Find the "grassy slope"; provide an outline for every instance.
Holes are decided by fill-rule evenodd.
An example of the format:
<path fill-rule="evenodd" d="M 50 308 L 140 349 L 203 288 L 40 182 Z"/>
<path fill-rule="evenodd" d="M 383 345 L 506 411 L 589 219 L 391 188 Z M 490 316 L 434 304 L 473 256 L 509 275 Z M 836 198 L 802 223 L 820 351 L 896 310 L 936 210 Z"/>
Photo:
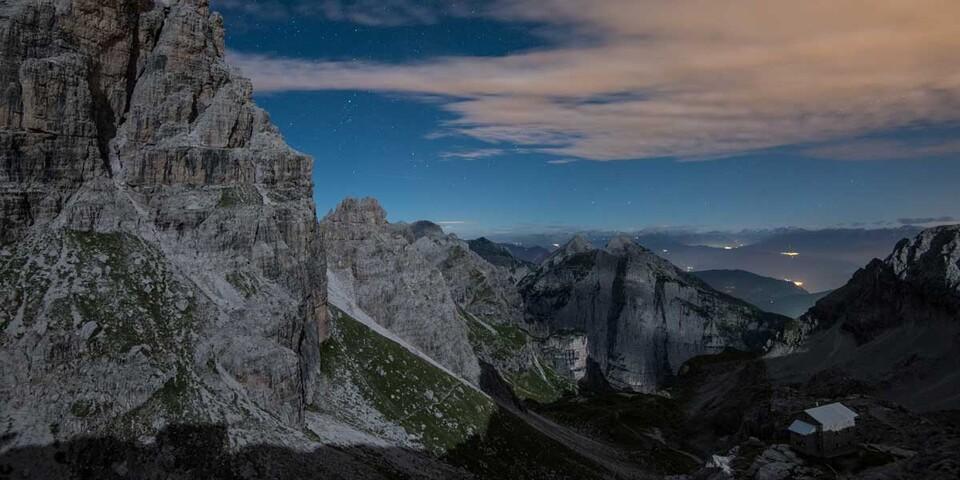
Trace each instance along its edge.
<path fill-rule="evenodd" d="M 485 431 L 490 417 L 496 409 L 495 404 L 485 395 L 439 369 L 425 360 L 413 354 L 400 345 L 380 335 L 337 309 L 333 309 L 331 336 L 322 346 L 320 369 L 330 382 L 350 382 L 358 388 L 362 397 L 388 420 L 400 425 L 430 451 L 441 453 L 461 443 L 471 436 Z"/>
<path fill-rule="evenodd" d="M 503 478 L 530 479 L 553 478 L 576 479 L 607 478 L 608 474 L 604 469 L 547 437 L 511 413 L 500 408 L 488 397 L 453 377 L 389 339 L 381 336 L 341 311 L 333 308 L 331 336 L 323 345 L 321 369 L 328 382 L 348 382 L 357 386 L 364 401 L 368 402 L 389 421 L 397 423 L 414 436 L 431 452 L 450 464 L 464 468 L 482 478 L 498 479 Z"/>
<path fill-rule="evenodd" d="M 565 378 L 541 361 L 537 360 L 537 364 L 518 368 L 509 361 L 521 357 L 524 350 L 532 344 L 532 339 L 526 331 L 514 325 L 495 325 L 485 324 L 469 313 L 461 310 L 461 315 L 468 326 L 468 337 L 476 353 L 481 359 L 497 367 L 518 398 L 543 403 L 550 403 L 558 400 L 569 393 L 575 393 L 576 385 L 570 380 Z M 533 355 L 538 355 L 535 348 L 530 350 Z"/>

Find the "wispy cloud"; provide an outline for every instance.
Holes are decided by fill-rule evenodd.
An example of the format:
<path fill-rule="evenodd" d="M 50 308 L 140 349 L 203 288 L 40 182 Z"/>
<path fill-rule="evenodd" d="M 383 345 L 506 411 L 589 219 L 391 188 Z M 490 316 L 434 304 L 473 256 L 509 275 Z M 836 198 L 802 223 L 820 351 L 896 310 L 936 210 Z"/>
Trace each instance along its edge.
<path fill-rule="evenodd" d="M 440 154 L 440 157 L 444 159 L 453 159 L 474 160 L 502 155 L 505 153 L 503 149 L 495 148 L 488 148 L 486 149 L 479 149 L 466 151 L 446 152 Z"/>
<path fill-rule="evenodd" d="M 563 165 L 573 163 L 577 161 L 577 159 L 567 158 L 562 158 L 564 159 L 559 159 L 549 160 L 545 163 L 555 165 Z"/>
<path fill-rule="evenodd" d="M 258 91 L 345 89 L 424 95 L 443 100 L 442 106 L 456 117 L 440 127 L 444 134 L 460 134 L 487 142 L 516 144 L 537 153 L 592 160 L 674 157 L 685 159 L 714 158 L 779 146 L 833 142 L 923 122 L 960 121 L 960 66 L 955 57 L 960 48 L 960 1 L 932 0 L 875 2 L 860 0 L 752 0 L 710 1 L 609 0 L 590 4 L 569 0 L 500 0 L 474 13 L 508 21 L 540 22 L 556 41 L 555 46 L 498 57 L 445 57 L 405 64 L 321 61 L 233 53 L 232 58 L 253 79 Z M 407 22 L 431 22 L 444 12 L 434 5 L 429 13 L 397 7 Z M 373 4 L 357 1 L 354 15 L 339 14 L 343 19 L 363 23 L 387 22 L 356 16 Z"/>

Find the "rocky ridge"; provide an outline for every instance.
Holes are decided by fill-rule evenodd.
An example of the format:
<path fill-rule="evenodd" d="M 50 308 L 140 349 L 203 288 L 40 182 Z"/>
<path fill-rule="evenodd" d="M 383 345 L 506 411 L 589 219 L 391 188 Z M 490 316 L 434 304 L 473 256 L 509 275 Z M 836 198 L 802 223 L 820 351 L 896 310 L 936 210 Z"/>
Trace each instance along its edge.
<path fill-rule="evenodd" d="M 466 325 L 460 320 L 457 307 L 443 275 L 418 248 L 416 238 L 405 225 L 390 225 L 386 219 L 386 213 L 376 199 L 346 199 L 321 221 L 321 230 L 330 258 L 329 268 L 351 285 L 359 306 L 379 323 L 456 373 L 473 382 L 479 380 L 480 368 L 469 342 Z"/>
<path fill-rule="evenodd" d="M 556 397 L 559 383 L 569 389 L 568 383 L 542 365 L 537 343 L 526 332 L 523 322 L 523 300 L 509 271 L 491 264 L 472 251 L 468 243 L 445 233 L 437 225 L 427 222 L 390 224 L 386 219 L 386 213 L 375 199 L 346 199 L 322 220 L 321 228 L 328 253 L 331 274 L 341 278 L 359 307 L 378 323 L 468 381 L 479 385 L 484 364 L 517 388 L 541 400 Z"/>
<path fill-rule="evenodd" d="M 594 248 L 585 238 L 578 236 L 545 260 L 538 270 L 523 280 L 520 287 L 525 300 L 527 319 L 532 331 L 539 337 L 578 332 L 586 337 L 588 372 L 593 380 L 617 389 L 652 392 L 669 380 L 686 360 L 698 355 L 719 352 L 726 348 L 754 351 L 761 351 L 786 319 L 760 310 L 743 302 L 716 291 L 636 243 L 630 237 L 616 237 L 603 249 Z"/>
<path fill-rule="evenodd" d="M 956 373 L 959 365 L 955 354 L 960 331 L 960 226 L 944 226 L 925 230 L 914 238 L 902 240 L 885 260 L 876 259 L 855 274 L 848 284 L 822 299 L 802 317 L 790 323 L 771 355 L 775 374 L 788 379 L 815 374 L 823 370 L 838 369 L 860 381 L 878 387 L 888 396 L 920 410 L 944 408 L 960 405 L 960 378 Z"/>

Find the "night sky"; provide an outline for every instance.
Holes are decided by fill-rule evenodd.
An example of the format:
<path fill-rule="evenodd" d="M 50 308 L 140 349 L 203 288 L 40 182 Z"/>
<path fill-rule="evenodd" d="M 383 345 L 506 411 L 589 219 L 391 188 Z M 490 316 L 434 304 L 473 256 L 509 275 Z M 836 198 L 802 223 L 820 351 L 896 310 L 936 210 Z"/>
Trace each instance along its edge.
<path fill-rule="evenodd" d="M 386 0 L 272 1 L 214 0 L 213 7 L 225 16 L 230 61 L 254 80 L 257 103 L 268 111 L 291 146 L 314 157 L 315 198 L 321 217 L 347 195 L 378 197 L 394 221 L 433 220 L 464 236 L 556 228 L 630 230 L 654 227 L 714 229 L 896 225 L 901 217 L 960 217 L 960 65 L 959 4 L 931 0 L 863 9 L 865 2 L 731 2 L 618 0 L 584 3 L 567 0 L 441 1 Z"/>

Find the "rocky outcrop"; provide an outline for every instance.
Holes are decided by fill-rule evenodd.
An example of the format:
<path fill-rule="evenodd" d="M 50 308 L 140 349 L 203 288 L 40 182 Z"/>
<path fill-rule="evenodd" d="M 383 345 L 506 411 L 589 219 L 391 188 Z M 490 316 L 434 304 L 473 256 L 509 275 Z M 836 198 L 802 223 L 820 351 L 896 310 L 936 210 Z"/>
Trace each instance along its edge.
<path fill-rule="evenodd" d="M 523 302 L 516 287 L 515 271 L 503 268 L 491 263 L 472 250 L 471 245 L 453 235 L 446 235 L 441 233 L 415 235 L 415 246 L 421 254 L 443 273 L 455 302 L 467 312 L 489 323 L 496 324 L 519 325 L 522 321 Z"/>
<path fill-rule="evenodd" d="M 960 226 L 944 226 L 923 231 L 914 239 L 901 241 L 884 261 L 875 260 L 856 273 L 848 284 L 816 304 L 801 321 L 823 329 L 838 325 L 863 345 L 889 329 L 905 323 L 936 321 L 955 321 L 960 313 Z"/>
<path fill-rule="evenodd" d="M 186 419 L 229 426 L 230 442 L 305 440 L 301 428 L 306 408 L 314 399 L 320 342 L 327 326 L 325 265 L 312 198 L 311 159 L 288 148 L 266 114 L 251 102 L 251 85 L 225 64 L 222 19 L 209 11 L 207 0 L 154 1 L 33 0 L 0 2 L 0 163 L 0 289 L 5 300 L 0 308 L 0 415 L 8 447 L 103 432 L 119 438 L 148 438 L 166 424 Z"/>
<path fill-rule="evenodd" d="M 602 377 L 587 379 L 593 384 L 608 384 L 615 389 L 652 392 L 674 375 L 687 359 L 699 355 L 718 352 L 728 347 L 760 352 L 786 319 L 776 315 L 768 314 L 713 289 L 625 237 L 614 238 L 604 249 L 596 249 L 584 238 L 576 237 L 546 260 L 536 272 L 525 278 L 520 287 L 526 304 L 527 320 L 536 336 L 547 337 L 559 333 L 580 332 L 587 337 L 587 374 Z M 576 359 L 576 351 L 567 354 Z"/>
<path fill-rule="evenodd" d="M 847 284 L 821 300 L 802 317 L 790 323 L 773 351 L 779 359 L 771 360 L 772 371 L 776 377 L 793 381 L 798 376 L 809 376 L 825 370 L 837 369 L 861 382 L 878 387 L 885 395 L 917 409 L 952 408 L 960 404 L 960 362 L 956 355 L 960 328 L 960 226 L 945 226 L 925 230 L 913 239 L 901 241 L 885 260 L 876 259 L 854 274 Z"/>
<path fill-rule="evenodd" d="M 482 366 L 490 367 L 490 373 L 501 376 L 522 397 L 546 401 L 557 398 L 572 385 L 551 367 L 556 363 L 565 365 L 577 362 L 565 352 L 554 349 L 540 350 L 540 343 L 529 335 L 524 324 L 523 303 L 511 271 L 489 263 L 471 249 L 469 244 L 429 222 L 389 224 L 383 209 L 375 199 L 346 199 L 321 222 L 331 275 L 349 292 L 348 296 L 376 322 L 465 379 L 479 386 Z"/>
<path fill-rule="evenodd" d="M 746 478 L 758 480 L 813 480 L 823 477 L 823 472 L 816 468 L 808 466 L 806 462 L 795 453 L 787 445 L 777 444 L 769 447 L 759 455 L 746 473 Z"/>
<path fill-rule="evenodd" d="M 418 240 L 406 224 L 392 225 L 387 222 L 386 213 L 375 199 L 346 199 L 321 221 L 321 229 L 329 260 L 329 268 L 349 285 L 356 298 L 358 305 L 380 324 L 464 378 L 475 382 L 479 377 L 479 365 L 468 340 L 467 327 L 458 314 L 458 309 L 444 276 L 424 254 L 429 239 Z"/>

